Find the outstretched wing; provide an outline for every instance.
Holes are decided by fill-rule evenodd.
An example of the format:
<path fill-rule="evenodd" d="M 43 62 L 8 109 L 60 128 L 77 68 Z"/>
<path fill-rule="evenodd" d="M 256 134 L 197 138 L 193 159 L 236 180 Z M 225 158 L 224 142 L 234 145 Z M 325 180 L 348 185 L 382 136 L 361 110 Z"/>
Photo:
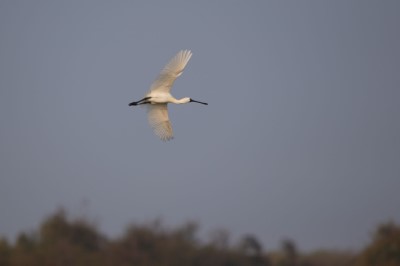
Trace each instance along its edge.
<path fill-rule="evenodd" d="M 153 91 L 165 92 L 169 93 L 174 82 L 176 78 L 180 76 L 192 55 L 191 50 L 182 50 L 176 54 L 169 62 L 164 68 L 152 84 L 148 93 L 155 92 Z"/>
<path fill-rule="evenodd" d="M 173 132 L 168 113 L 167 104 L 148 104 L 147 106 L 147 110 L 148 120 L 150 125 L 153 129 L 154 132 L 161 140 L 166 141 L 171 140 L 173 137 Z"/>

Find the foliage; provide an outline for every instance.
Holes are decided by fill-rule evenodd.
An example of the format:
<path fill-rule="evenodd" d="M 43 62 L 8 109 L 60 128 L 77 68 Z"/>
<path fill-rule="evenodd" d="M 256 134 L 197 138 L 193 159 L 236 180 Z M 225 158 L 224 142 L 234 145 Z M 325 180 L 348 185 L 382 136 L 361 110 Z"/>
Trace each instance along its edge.
<path fill-rule="evenodd" d="M 387 266 L 400 265 L 400 228 L 392 223 L 383 224 L 377 229 L 372 242 L 358 256 L 350 252 L 326 251 L 316 251 L 308 254 L 300 253 L 293 240 L 283 240 L 281 250 L 267 252 L 256 236 L 250 234 L 243 236 L 237 244 L 231 244 L 228 230 L 221 229 L 212 232 L 209 242 L 202 242 L 197 238 L 198 224 L 194 222 L 189 222 L 177 228 L 169 229 L 164 227 L 159 220 L 142 225 L 131 224 L 120 238 L 110 239 L 99 232 L 94 224 L 83 218 L 77 219 L 69 219 L 65 211 L 61 209 L 46 219 L 37 230 L 29 233 L 23 232 L 17 238 L 14 245 L 0 237 L 0 266 L 27 265 L 56 266 L 71 265 L 97 265 L 101 266 L 116 265 L 154 266 L 163 265 L 173 266 L 188 265 L 201 266 L 206 265 L 239 266 L 328 266 L 338 265 L 345 266 L 383 265 Z"/>
<path fill-rule="evenodd" d="M 353 252 L 348 251 L 326 250 L 318 250 L 303 256 L 302 259 L 303 264 L 309 266 L 350 266 L 354 265 L 356 256 Z"/>
<path fill-rule="evenodd" d="M 367 266 L 371 265 L 376 266 L 396 266 L 400 265 L 400 226 L 396 225 L 392 222 L 388 222 L 379 226 L 374 235 L 372 241 L 361 253 L 357 262 L 357 266 Z"/>

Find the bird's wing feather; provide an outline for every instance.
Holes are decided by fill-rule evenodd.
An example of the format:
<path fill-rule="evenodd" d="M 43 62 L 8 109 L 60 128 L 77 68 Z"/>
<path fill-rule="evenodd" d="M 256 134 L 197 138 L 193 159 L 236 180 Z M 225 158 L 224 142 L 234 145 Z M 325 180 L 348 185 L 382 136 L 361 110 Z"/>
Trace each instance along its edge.
<path fill-rule="evenodd" d="M 192 55 L 191 50 L 182 50 L 176 54 L 169 62 L 164 68 L 153 83 L 150 88 L 149 93 L 157 91 L 158 92 L 165 92 L 169 93 L 174 82 L 176 78 L 180 76 Z"/>
<path fill-rule="evenodd" d="M 147 110 L 148 120 L 150 125 L 153 129 L 154 132 L 161 140 L 166 141 L 171 140 L 173 137 L 173 132 L 168 113 L 167 104 L 151 104 L 147 105 Z"/>

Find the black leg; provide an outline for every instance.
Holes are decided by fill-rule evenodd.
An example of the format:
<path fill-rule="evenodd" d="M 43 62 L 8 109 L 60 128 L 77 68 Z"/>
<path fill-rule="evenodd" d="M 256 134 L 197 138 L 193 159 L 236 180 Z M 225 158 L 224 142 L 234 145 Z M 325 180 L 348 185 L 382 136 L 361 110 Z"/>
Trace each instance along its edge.
<path fill-rule="evenodd" d="M 151 98 L 152 97 L 146 97 L 138 101 L 129 103 L 129 106 L 135 106 L 141 104 L 141 102 L 145 101 Z"/>
<path fill-rule="evenodd" d="M 136 105 L 149 104 L 152 102 L 148 101 L 144 101 L 139 103 Z"/>

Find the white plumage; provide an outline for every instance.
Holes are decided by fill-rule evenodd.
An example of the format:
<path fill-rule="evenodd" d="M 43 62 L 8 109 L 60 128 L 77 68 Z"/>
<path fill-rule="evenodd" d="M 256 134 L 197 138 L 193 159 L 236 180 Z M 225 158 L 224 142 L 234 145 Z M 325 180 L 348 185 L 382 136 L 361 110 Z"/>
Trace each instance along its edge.
<path fill-rule="evenodd" d="M 209 105 L 206 103 L 194 100 L 188 97 L 183 98 L 178 100 L 171 95 L 170 92 L 176 78 L 180 76 L 192 55 L 191 50 L 182 50 L 175 55 L 164 68 L 152 84 L 149 91 L 142 100 L 136 102 L 132 102 L 128 105 L 133 106 L 147 104 L 147 109 L 148 121 L 154 132 L 163 141 L 171 140 L 173 137 L 173 132 L 169 117 L 167 104 L 170 103 L 180 104 L 192 102 L 196 102 L 202 104 Z"/>

